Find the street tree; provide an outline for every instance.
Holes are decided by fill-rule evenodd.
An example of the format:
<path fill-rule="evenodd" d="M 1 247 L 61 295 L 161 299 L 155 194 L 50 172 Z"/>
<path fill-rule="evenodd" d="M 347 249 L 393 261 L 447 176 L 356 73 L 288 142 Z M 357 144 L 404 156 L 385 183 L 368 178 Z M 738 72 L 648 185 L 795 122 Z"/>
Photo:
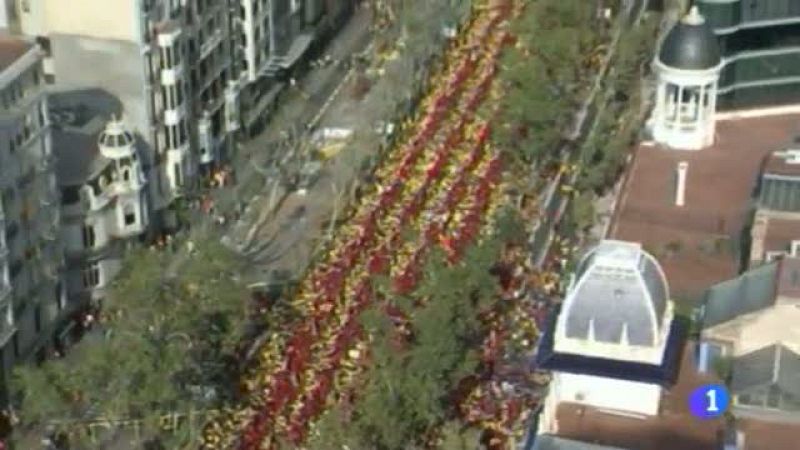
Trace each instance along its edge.
<path fill-rule="evenodd" d="M 66 358 L 44 362 L 41 367 L 21 367 L 16 370 L 12 385 L 20 401 L 20 416 L 25 424 L 34 425 L 52 421 L 80 421 L 100 418 L 113 419 L 140 419 L 152 425 L 146 430 L 151 436 L 159 434 L 152 419 L 165 413 L 184 412 L 191 408 L 206 409 L 231 399 L 235 379 L 234 352 L 242 332 L 248 291 L 236 278 L 237 260 L 218 242 L 209 241 L 198 244 L 194 254 L 182 268 L 176 278 L 168 278 L 165 254 L 150 250 L 138 250 L 131 254 L 104 302 L 100 329 L 89 333 L 67 353 Z"/>

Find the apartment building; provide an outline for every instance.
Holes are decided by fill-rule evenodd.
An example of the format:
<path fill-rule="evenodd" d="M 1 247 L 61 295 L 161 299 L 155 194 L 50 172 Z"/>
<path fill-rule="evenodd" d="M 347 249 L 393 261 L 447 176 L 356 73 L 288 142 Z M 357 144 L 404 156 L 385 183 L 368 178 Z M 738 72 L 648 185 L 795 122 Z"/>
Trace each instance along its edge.
<path fill-rule="evenodd" d="M 353 7 L 354 0 L 232 0 L 239 5 L 231 9 L 236 12 L 233 18 L 234 25 L 234 53 L 239 66 L 243 86 L 242 103 L 242 125 L 248 132 L 257 128 L 268 117 L 268 112 L 283 88 L 286 80 L 311 48 L 339 26 Z"/>
<path fill-rule="evenodd" d="M 95 89 L 78 91 L 54 92 L 50 97 L 50 117 L 57 161 L 57 179 L 61 194 L 61 231 L 64 244 L 66 267 L 64 280 L 70 300 L 82 304 L 101 299 L 105 293 L 105 289 L 119 270 L 127 244 L 144 234 L 149 224 L 146 189 L 146 179 L 141 163 L 138 140 L 121 118 L 122 108 L 118 101 L 108 93 Z"/>
<path fill-rule="evenodd" d="M 174 226 L 173 202 L 195 185 L 200 168 L 213 165 L 232 143 L 232 134 L 238 127 L 238 97 L 230 47 L 230 20 L 227 2 L 206 0 L 177 1 L 173 0 L 84 0 L 66 5 L 60 0 L 30 0 L 17 3 L 16 12 L 22 33 L 39 37 L 48 54 L 48 68 L 58 88 L 75 90 L 95 88 L 103 89 L 119 99 L 125 112 L 126 124 L 141 142 L 142 167 L 146 176 L 152 220 L 157 227 Z"/>
<path fill-rule="evenodd" d="M 800 67 L 797 63 L 800 51 L 800 3 L 795 0 L 697 0 L 695 4 L 713 29 L 722 51 L 723 65 L 719 81 L 718 100 L 719 109 L 724 110 L 797 103 L 800 99 Z"/>
<path fill-rule="evenodd" d="M 233 50 L 231 9 L 227 0 L 192 0 L 185 3 L 184 24 L 189 76 L 188 81 L 192 99 L 192 114 L 197 124 L 192 133 L 197 139 L 196 146 L 201 169 L 207 169 L 215 163 L 223 159 L 233 145 L 234 132 L 239 129 L 239 90 Z"/>
<path fill-rule="evenodd" d="M 4 397 L 6 384 L 15 361 L 35 355 L 43 357 L 43 349 L 50 344 L 55 325 L 68 309 L 64 287 L 59 281 L 63 266 L 63 256 L 59 238 L 60 219 L 58 197 L 40 49 L 34 43 L 5 35 L 0 35 L 0 131 L 0 229 L 0 348 L 2 352 L 2 369 L 0 375 L 0 397 Z"/>

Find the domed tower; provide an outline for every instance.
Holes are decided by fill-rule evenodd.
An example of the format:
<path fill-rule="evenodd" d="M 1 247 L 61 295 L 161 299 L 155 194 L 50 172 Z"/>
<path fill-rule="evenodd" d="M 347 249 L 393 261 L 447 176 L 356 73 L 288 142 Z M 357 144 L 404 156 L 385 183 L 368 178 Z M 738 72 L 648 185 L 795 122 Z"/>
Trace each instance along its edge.
<path fill-rule="evenodd" d="M 651 123 L 654 141 L 671 148 L 689 150 L 697 150 L 713 145 L 715 132 L 715 114 L 718 83 L 723 63 L 718 40 L 695 5 L 684 18 L 671 29 L 663 41 L 654 64 L 658 79 L 655 107 Z"/>
<path fill-rule="evenodd" d="M 142 233 L 148 226 L 148 215 L 144 187 L 147 182 L 137 153 L 135 137 L 130 131 L 126 129 L 122 121 L 113 116 L 98 138 L 98 147 L 102 156 L 112 161 L 113 167 L 112 178 L 114 195 L 116 196 L 116 208 L 117 235 L 122 238 Z"/>
<path fill-rule="evenodd" d="M 620 241 L 605 240 L 583 257 L 576 274 L 576 281 L 567 294 L 556 329 L 556 350 L 568 352 L 579 351 L 583 354 L 624 360 L 629 359 L 639 362 L 658 363 L 662 355 L 672 317 L 668 302 L 669 291 L 666 278 L 660 266 L 653 256 L 642 249 L 640 244 Z"/>
<path fill-rule="evenodd" d="M 604 239 L 581 260 L 557 316 L 549 321 L 537 347 L 535 361 L 539 368 L 551 371 L 552 379 L 548 395 L 544 402 L 540 432 L 556 429 L 555 413 L 560 403 L 575 403 L 626 416 L 649 417 L 658 415 L 664 388 L 674 383 L 683 344 L 682 322 L 673 320 L 673 308 L 665 274 L 654 257 L 644 250 L 639 243 Z"/>

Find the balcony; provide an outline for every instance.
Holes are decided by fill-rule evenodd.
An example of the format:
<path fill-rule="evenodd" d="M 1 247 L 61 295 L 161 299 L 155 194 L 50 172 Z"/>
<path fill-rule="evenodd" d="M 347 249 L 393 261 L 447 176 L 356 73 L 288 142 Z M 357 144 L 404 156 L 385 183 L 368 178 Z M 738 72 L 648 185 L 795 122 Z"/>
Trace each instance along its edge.
<path fill-rule="evenodd" d="M 6 121 L 19 120 L 19 118 L 27 114 L 39 104 L 45 94 L 45 89 L 43 84 L 38 86 L 31 86 L 24 94 L 22 98 L 7 108 L 0 108 L 0 121 Z"/>
<path fill-rule="evenodd" d="M 159 47 L 173 47 L 181 34 L 181 27 L 179 23 L 173 20 L 169 20 L 156 25 L 157 41 Z"/>
<path fill-rule="evenodd" d="M 310 46 L 314 39 L 314 33 L 301 33 L 294 38 L 289 47 L 285 52 L 274 54 L 269 57 L 261 71 L 263 75 L 270 77 L 277 75 L 280 71 L 289 69 L 303 56 Z"/>
<path fill-rule="evenodd" d="M 222 31 L 217 29 L 214 33 L 207 38 L 200 47 L 199 60 L 206 58 L 223 40 Z"/>
<path fill-rule="evenodd" d="M 240 115 L 239 92 L 238 88 L 235 84 L 231 84 L 226 88 L 225 95 L 225 113 L 226 131 L 231 132 L 237 131 L 239 129 Z"/>
<path fill-rule="evenodd" d="M 49 241 L 53 241 L 57 240 L 58 236 L 58 232 L 57 217 L 52 220 L 47 221 L 40 227 L 40 234 L 44 240 Z"/>
<path fill-rule="evenodd" d="M 161 84 L 164 86 L 168 86 L 176 84 L 176 82 L 184 77 L 184 68 L 183 64 L 179 64 L 172 68 L 161 69 Z"/>
<path fill-rule="evenodd" d="M 51 153 L 44 155 L 38 162 L 37 166 L 37 170 L 41 173 L 46 173 L 52 170 L 55 166 L 55 158 L 51 150 Z"/>
<path fill-rule="evenodd" d="M 742 52 L 725 60 L 720 82 L 720 91 L 724 93 L 731 89 L 735 89 L 735 85 L 746 83 L 765 83 L 769 80 L 777 80 L 800 76 L 800 70 L 796 63 L 800 53 L 800 47 L 790 47 L 786 48 Z"/>
<path fill-rule="evenodd" d="M 198 127 L 198 145 L 200 149 L 200 162 L 204 164 L 212 162 L 214 159 L 214 141 L 210 117 L 204 116 L 199 120 Z"/>
<path fill-rule="evenodd" d="M 186 116 L 186 108 L 185 104 L 180 104 L 174 109 L 164 109 L 164 124 L 168 126 L 174 126 L 179 124 L 181 119 Z"/>

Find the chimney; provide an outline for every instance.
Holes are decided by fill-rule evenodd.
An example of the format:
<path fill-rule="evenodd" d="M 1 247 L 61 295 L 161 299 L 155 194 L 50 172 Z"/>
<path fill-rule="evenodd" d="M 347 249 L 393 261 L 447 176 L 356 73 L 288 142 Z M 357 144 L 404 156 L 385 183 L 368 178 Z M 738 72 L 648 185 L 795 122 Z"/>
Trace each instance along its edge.
<path fill-rule="evenodd" d="M 685 205 L 685 199 L 686 179 L 688 167 L 688 162 L 683 161 L 677 164 L 677 178 L 675 198 L 675 205 L 681 207 Z"/>
<path fill-rule="evenodd" d="M 764 260 L 764 241 L 768 226 L 769 221 L 767 215 L 756 214 L 751 231 L 750 258 L 750 264 L 752 265 L 760 262 Z"/>

